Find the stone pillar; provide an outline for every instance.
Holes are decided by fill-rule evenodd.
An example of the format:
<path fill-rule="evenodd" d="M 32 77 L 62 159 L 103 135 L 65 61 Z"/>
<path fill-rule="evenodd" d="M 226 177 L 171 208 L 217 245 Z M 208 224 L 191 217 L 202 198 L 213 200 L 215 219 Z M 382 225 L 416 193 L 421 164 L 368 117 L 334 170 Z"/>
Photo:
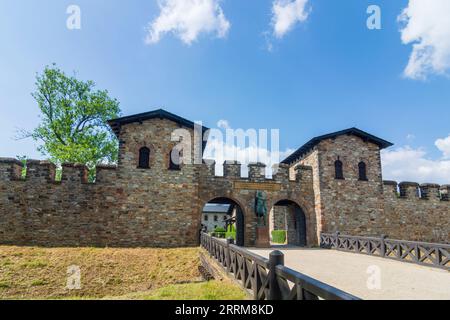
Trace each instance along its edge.
<path fill-rule="evenodd" d="M 236 161 L 228 161 L 228 160 L 224 162 L 224 177 L 236 178 L 240 178 L 241 176 L 241 166 L 240 162 Z"/>
<path fill-rule="evenodd" d="M 86 183 L 88 182 L 88 170 L 86 166 L 79 164 L 68 163 L 64 163 L 62 166 L 62 177 L 61 181 L 63 182 Z"/>
<path fill-rule="evenodd" d="M 422 184 L 420 185 L 421 195 L 421 199 L 428 200 L 440 200 L 440 185 L 436 184 L 432 184 L 426 183 L 428 184 Z"/>
<path fill-rule="evenodd" d="M 288 183 L 289 179 L 289 166 L 290 165 L 281 163 L 279 164 L 274 164 L 272 167 L 273 173 L 273 177 L 274 181 L 282 183 Z"/>
<path fill-rule="evenodd" d="M 262 163 L 251 163 L 248 165 L 249 171 L 249 177 L 250 181 L 259 182 L 263 182 L 265 179 L 265 171 L 266 165 Z"/>
<path fill-rule="evenodd" d="M 23 166 L 22 162 L 16 159 L 10 158 L 0 158 L 0 180 L 16 180 L 21 178 L 21 174 Z"/>
<path fill-rule="evenodd" d="M 114 165 L 98 165 L 96 168 L 96 183 L 111 183 L 115 181 L 117 177 L 116 176 L 116 171 L 117 167 Z"/>
<path fill-rule="evenodd" d="M 418 192 L 419 184 L 414 182 L 401 182 L 399 185 L 400 193 L 400 197 L 403 198 L 408 198 L 413 199 L 418 197 Z"/>
<path fill-rule="evenodd" d="M 215 169 L 216 161 L 214 160 L 208 159 L 204 159 L 203 162 L 206 167 L 206 168 L 208 175 L 213 176 L 215 176 Z"/>
<path fill-rule="evenodd" d="M 383 182 L 384 194 L 387 195 L 392 199 L 393 198 L 397 198 L 398 190 L 398 183 L 395 181 L 390 181 L 386 180 L 384 181 Z"/>
<path fill-rule="evenodd" d="M 33 160 L 28 160 L 27 163 L 26 180 L 35 183 L 42 183 L 53 182 L 55 179 L 56 166 L 52 163 L 47 161 Z"/>
<path fill-rule="evenodd" d="M 449 201 L 450 199 L 450 185 L 442 185 L 440 190 L 441 192 L 441 200 L 444 201 Z"/>

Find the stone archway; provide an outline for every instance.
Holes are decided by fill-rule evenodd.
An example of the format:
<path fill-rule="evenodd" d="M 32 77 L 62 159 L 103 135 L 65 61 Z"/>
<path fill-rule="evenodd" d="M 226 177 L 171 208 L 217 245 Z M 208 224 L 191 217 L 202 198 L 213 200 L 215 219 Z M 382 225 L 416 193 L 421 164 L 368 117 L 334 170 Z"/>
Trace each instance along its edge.
<path fill-rule="evenodd" d="M 236 238 L 235 243 L 239 246 L 244 246 L 245 240 L 245 215 L 242 206 L 236 201 L 228 197 L 216 197 L 205 203 L 204 208 L 206 204 L 226 205 L 230 205 L 230 214 L 232 218 L 232 222 L 235 226 L 236 232 Z"/>
<path fill-rule="evenodd" d="M 304 247 L 308 246 L 307 239 L 306 216 L 302 208 L 295 202 L 291 200 L 285 199 L 276 202 L 272 207 L 270 219 L 270 230 L 284 230 L 286 233 L 286 244 Z"/>

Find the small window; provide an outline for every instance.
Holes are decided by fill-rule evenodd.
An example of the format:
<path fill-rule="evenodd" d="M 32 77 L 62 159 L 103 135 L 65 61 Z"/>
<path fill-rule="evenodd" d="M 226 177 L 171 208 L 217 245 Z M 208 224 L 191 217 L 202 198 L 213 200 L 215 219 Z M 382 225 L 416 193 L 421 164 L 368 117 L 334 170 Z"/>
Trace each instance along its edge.
<path fill-rule="evenodd" d="M 344 179 L 343 170 L 343 165 L 342 161 L 338 160 L 336 161 L 335 162 L 335 179 L 339 179 L 342 180 Z"/>
<path fill-rule="evenodd" d="M 205 215 L 204 217 L 204 221 L 208 221 L 208 215 Z"/>
<path fill-rule="evenodd" d="M 214 222 L 217 222 L 218 221 L 218 217 L 216 214 L 214 217 Z"/>
<path fill-rule="evenodd" d="M 139 151 L 139 159 L 138 168 L 144 169 L 148 169 L 150 167 L 149 162 L 150 164 L 150 149 L 146 147 L 142 147 Z"/>
<path fill-rule="evenodd" d="M 360 162 L 358 165 L 359 173 L 359 180 L 362 181 L 366 181 L 368 180 L 367 175 L 367 171 L 366 164 L 364 162 Z"/>
<path fill-rule="evenodd" d="M 181 169 L 180 165 L 181 161 L 181 152 L 176 152 L 176 150 L 174 149 L 172 149 L 169 154 L 169 170 L 179 170 Z"/>

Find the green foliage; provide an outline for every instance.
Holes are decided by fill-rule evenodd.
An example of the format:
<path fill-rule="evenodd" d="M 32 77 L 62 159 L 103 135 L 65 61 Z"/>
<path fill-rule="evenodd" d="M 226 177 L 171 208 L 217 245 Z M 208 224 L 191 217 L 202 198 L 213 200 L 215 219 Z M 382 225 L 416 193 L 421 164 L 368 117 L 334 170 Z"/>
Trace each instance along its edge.
<path fill-rule="evenodd" d="M 17 159 L 22 162 L 23 166 L 21 172 L 21 178 L 24 179 L 26 178 L 27 166 L 26 167 L 27 161 L 27 157 L 25 156 L 16 156 Z"/>
<path fill-rule="evenodd" d="M 234 233 L 236 232 L 236 228 L 234 224 L 232 224 L 228 226 L 227 231 L 228 232 L 234 232 Z"/>
<path fill-rule="evenodd" d="M 222 227 L 216 227 L 212 233 L 212 236 L 219 238 L 225 238 L 226 234 L 226 230 Z"/>
<path fill-rule="evenodd" d="M 272 242 L 280 244 L 284 244 L 286 241 L 286 231 L 284 230 L 276 230 L 272 231 Z"/>
<path fill-rule="evenodd" d="M 109 97 L 108 91 L 95 90 L 95 83 L 91 81 L 81 81 L 72 76 L 68 76 L 54 65 L 45 68 L 42 74 L 36 74 L 36 90 L 32 95 L 36 101 L 41 112 L 41 121 L 39 125 L 32 133 L 28 134 L 36 141 L 43 143 L 37 148 L 43 155 L 48 156 L 57 164 L 68 162 L 84 164 L 91 169 L 100 163 L 113 163 L 117 161 L 118 149 L 118 142 L 106 121 L 118 117 L 120 113 L 119 102 Z"/>
<path fill-rule="evenodd" d="M 235 231 L 233 232 L 226 232 L 225 237 L 225 238 L 229 239 L 227 238 L 231 238 L 235 240 L 236 240 L 236 233 Z"/>

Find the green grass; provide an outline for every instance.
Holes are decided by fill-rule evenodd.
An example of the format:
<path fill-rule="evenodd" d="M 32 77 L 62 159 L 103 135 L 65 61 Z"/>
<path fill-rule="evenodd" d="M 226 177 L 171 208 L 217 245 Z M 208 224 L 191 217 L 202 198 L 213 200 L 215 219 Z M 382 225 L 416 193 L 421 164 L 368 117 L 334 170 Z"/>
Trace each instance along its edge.
<path fill-rule="evenodd" d="M 39 280 L 34 280 L 31 282 L 31 286 L 35 287 L 36 286 L 41 286 L 46 284 L 44 280 L 43 280 L 37 279 Z"/>
<path fill-rule="evenodd" d="M 273 243 L 284 244 L 286 241 L 286 231 L 284 230 L 276 230 L 272 231 L 272 241 Z"/>
<path fill-rule="evenodd" d="M 215 281 L 193 283 L 173 285 L 168 286 L 149 292 L 139 293 L 118 297 L 119 299 L 142 300 L 243 300 L 247 298 L 246 293 L 234 284 L 227 282 Z"/>
<path fill-rule="evenodd" d="M 233 283 L 225 281 L 202 282 L 198 268 L 199 262 L 199 248 L 175 248 L 171 249 L 141 248 L 51 248 L 0 246 L 0 299 L 144 299 L 166 299 L 170 300 L 185 299 L 245 299 L 245 292 L 238 286 Z M 67 288 L 68 266 L 79 266 L 81 273 L 81 290 L 71 290 Z"/>

